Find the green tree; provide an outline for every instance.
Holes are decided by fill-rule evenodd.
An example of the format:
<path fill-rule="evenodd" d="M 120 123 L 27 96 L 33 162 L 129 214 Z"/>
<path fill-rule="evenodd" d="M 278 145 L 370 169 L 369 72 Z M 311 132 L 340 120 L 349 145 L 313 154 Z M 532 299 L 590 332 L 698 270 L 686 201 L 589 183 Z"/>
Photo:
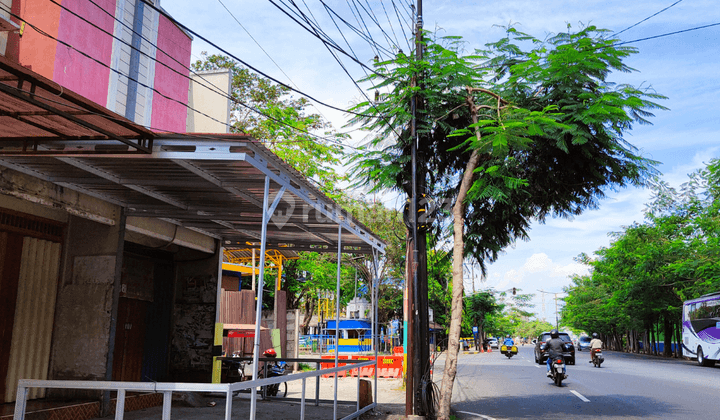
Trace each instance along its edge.
<path fill-rule="evenodd" d="M 229 69 L 231 73 L 231 132 L 250 134 L 306 177 L 316 182 L 322 191 L 334 198 L 339 194 L 339 184 L 347 180 L 347 176 L 337 171 L 335 168 L 343 164 L 345 153 L 343 142 L 348 136 L 334 130 L 331 124 L 321 114 L 310 112 L 311 105 L 305 97 L 293 97 L 289 88 L 275 83 L 252 72 L 229 57 L 220 55 L 208 55 L 203 51 L 201 60 L 192 63 L 192 70 L 197 71 L 205 71 L 221 69 Z"/>
<path fill-rule="evenodd" d="M 411 119 L 410 98 L 417 92 L 423 101 L 419 109 L 418 131 L 425 139 L 419 143 L 418 151 L 423 160 L 421 175 L 430 196 L 441 202 L 452 203 L 453 233 L 453 295 L 448 354 L 442 386 L 439 418 L 447 419 L 456 369 L 462 311 L 462 260 L 469 253 L 482 264 L 496 260 L 499 252 L 518 238 L 526 238 L 528 226 L 533 219 L 543 220 L 548 216 L 571 216 L 595 206 L 608 188 L 628 184 L 641 185 L 653 171 L 653 162 L 643 158 L 622 137 L 634 121 L 646 123 L 652 109 L 662 108 L 650 100 L 662 98 L 650 91 L 608 82 L 607 77 L 613 71 L 633 71 L 621 61 L 637 50 L 629 47 L 617 47 L 605 31 L 589 26 L 575 32 L 569 30 L 542 41 L 509 27 L 506 37 L 489 45 L 487 50 L 463 56 L 460 38 L 425 39 L 423 60 L 400 54 L 393 60 L 377 63 L 377 73 L 369 76 L 377 86 L 390 90 L 373 103 L 360 103 L 353 109 L 363 114 L 353 119 L 372 132 L 372 138 L 366 152 L 355 157 L 355 171 L 360 183 L 378 189 L 400 190 L 411 172 L 409 124 Z"/>
<path fill-rule="evenodd" d="M 473 322 L 473 325 L 478 327 L 478 338 L 479 342 L 482 342 L 486 336 L 487 328 L 489 325 L 486 324 L 489 317 L 496 313 L 500 312 L 501 308 L 498 304 L 493 294 L 488 292 L 479 292 L 466 297 L 464 301 L 466 306 L 465 312 L 465 316 Z"/>
<path fill-rule="evenodd" d="M 714 160 L 705 168 L 690 175 L 690 180 L 677 191 L 659 180 L 653 184 L 653 201 L 647 205 L 646 222 L 634 224 L 615 234 L 609 247 L 597 250 L 593 259 L 581 254 L 580 260 L 592 267 L 591 275 L 573 279 L 563 312 L 563 319 L 573 327 L 600 332 L 608 336 L 613 347 L 624 347 L 630 351 L 639 351 L 638 340 L 648 343 L 664 341 L 665 355 L 670 355 L 670 342 L 680 340 L 682 301 L 720 289 L 720 225 L 718 216 L 719 204 L 717 189 L 718 161 Z"/>

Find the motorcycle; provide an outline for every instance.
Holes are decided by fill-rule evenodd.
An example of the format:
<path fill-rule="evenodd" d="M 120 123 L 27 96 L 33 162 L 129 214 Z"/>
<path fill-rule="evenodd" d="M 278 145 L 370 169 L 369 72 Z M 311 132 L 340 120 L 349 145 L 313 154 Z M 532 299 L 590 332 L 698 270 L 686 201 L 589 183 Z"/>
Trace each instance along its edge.
<path fill-rule="evenodd" d="M 604 360 L 603 354 L 601 349 L 593 349 L 592 352 L 592 362 L 595 367 L 600 368 L 600 367 Z"/>
<path fill-rule="evenodd" d="M 509 346 L 503 344 L 500 349 L 501 354 L 505 355 L 506 357 L 510 358 L 518 353 L 518 349 L 515 345 Z"/>
<path fill-rule="evenodd" d="M 567 378 L 567 374 L 563 373 L 565 370 L 565 363 L 563 357 L 557 357 L 552 361 L 551 368 L 550 373 L 551 371 L 551 378 L 556 385 L 560 388 L 563 380 Z"/>
<path fill-rule="evenodd" d="M 270 396 L 278 396 L 285 397 L 287 394 L 287 382 L 283 382 L 269 385 L 265 387 L 265 395 Z M 267 371 L 267 377 L 271 377 L 284 376 L 286 367 L 286 362 L 268 362 Z M 264 377 L 264 373 L 260 373 L 260 377 Z"/>

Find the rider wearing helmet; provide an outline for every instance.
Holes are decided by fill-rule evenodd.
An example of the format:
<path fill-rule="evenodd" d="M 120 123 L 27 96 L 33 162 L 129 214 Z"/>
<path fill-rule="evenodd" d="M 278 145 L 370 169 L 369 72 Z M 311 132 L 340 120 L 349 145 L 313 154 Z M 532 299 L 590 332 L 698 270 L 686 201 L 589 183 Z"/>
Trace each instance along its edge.
<path fill-rule="evenodd" d="M 505 345 L 509 347 L 513 346 L 514 345 L 514 341 L 512 339 L 510 335 L 507 335 L 503 343 Z"/>
<path fill-rule="evenodd" d="M 544 346 L 548 352 L 547 367 L 547 376 L 550 377 L 551 375 L 551 371 L 552 361 L 557 358 L 563 356 L 564 348 L 564 343 L 559 337 L 559 331 L 556 329 L 552 329 L 550 333 L 551 339 L 546 342 Z"/>
<path fill-rule="evenodd" d="M 599 335 L 595 332 L 596 333 L 592 333 L 592 339 L 590 342 L 590 355 L 591 359 L 588 363 L 592 363 L 593 355 L 593 351 L 596 349 L 601 349 L 603 344 L 603 342 L 599 339 Z"/>

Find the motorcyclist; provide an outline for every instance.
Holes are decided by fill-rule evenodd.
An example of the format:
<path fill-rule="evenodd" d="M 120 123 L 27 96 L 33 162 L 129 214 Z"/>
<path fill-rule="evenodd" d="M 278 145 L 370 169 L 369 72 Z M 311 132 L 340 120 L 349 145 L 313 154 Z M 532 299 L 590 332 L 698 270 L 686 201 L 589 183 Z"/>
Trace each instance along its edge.
<path fill-rule="evenodd" d="M 547 366 L 547 376 L 550 377 L 552 376 L 551 372 L 552 364 L 553 360 L 563 356 L 564 348 L 564 343 L 559 337 L 559 331 L 556 329 L 552 329 L 550 333 L 551 339 L 544 344 L 544 348 L 548 351 Z M 565 369 L 563 369 L 563 374 L 565 374 Z"/>
<path fill-rule="evenodd" d="M 591 360 L 588 362 L 592 364 L 594 352 L 595 349 L 601 349 L 603 344 L 603 342 L 599 339 L 599 335 L 595 332 L 596 333 L 592 333 L 592 339 L 590 342 L 590 354 Z"/>
<path fill-rule="evenodd" d="M 514 344 L 514 342 L 510 335 L 507 335 L 503 343 L 504 345 L 508 347 L 512 347 Z"/>

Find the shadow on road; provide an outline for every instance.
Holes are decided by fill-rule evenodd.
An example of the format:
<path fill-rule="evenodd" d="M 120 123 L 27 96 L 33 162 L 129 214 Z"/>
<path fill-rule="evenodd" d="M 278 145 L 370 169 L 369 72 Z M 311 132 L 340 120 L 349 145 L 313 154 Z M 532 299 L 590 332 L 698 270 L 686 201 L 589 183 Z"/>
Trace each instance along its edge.
<path fill-rule="evenodd" d="M 530 419 L 547 418 L 560 419 L 564 414 L 571 418 L 575 416 L 586 416 L 590 418 L 615 417 L 619 418 L 636 417 L 642 418 L 646 417 L 653 418 L 657 416 L 681 412 L 679 407 L 673 404 L 669 404 L 656 399 L 633 395 L 608 395 L 587 397 L 592 401 L 590 403 L 584 402 L 569 392 L 569 387 L 563 386 L 557 395 L 534 395 L 482 398 L 477 400 L 453 404 L 453 409 L 457 412 L 464 411 L 476 413 L 491 417 L 506 418 L 526 418 Z M 458 413 L 460 419 L 473 417 L 466 414 Z"/>

